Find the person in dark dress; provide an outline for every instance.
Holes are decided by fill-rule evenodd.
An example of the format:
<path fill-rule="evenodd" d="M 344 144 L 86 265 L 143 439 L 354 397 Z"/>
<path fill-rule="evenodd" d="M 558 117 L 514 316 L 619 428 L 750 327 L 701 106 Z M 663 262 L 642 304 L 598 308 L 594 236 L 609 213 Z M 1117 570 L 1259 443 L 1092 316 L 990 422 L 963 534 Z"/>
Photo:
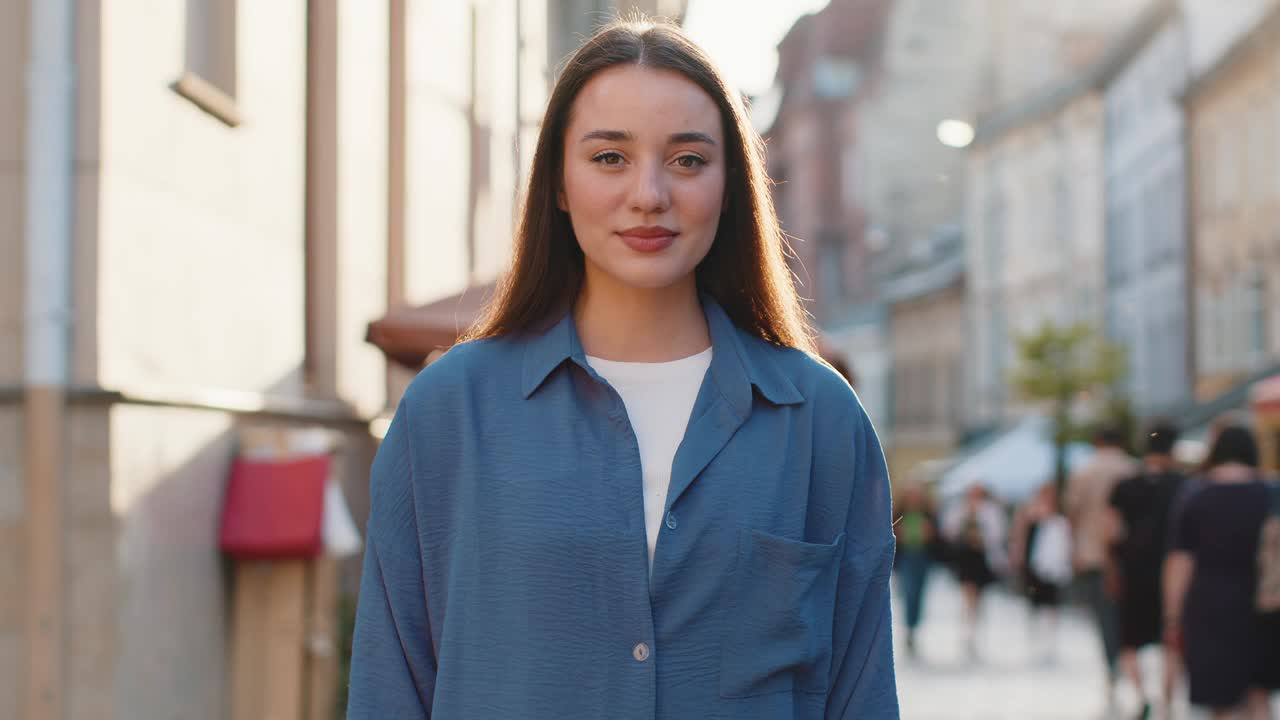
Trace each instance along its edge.
<path fill-rule="evenodd" d="M 1145 697 L 1138 650 L 1161 642 L 1163 625 L 1162 572 L 1168 546 L 1169 524 L 1173 506 L 1185 483 L 1185 476 L 1178 471 L 1172 453 L 1178 434 L 1171 423 L 1157 422 L 1148 429 L 1140 474 L 1116 484 L 1109 499 L 1117 515 L 1120 536 L 1113 546 L 1120 581 L 1116 597 L 1120 621 L 1120 660 L 1122 668 L 1143 700 L 1143 716 L 1149 715 L 1150 707 Z M 1167 709 L 1172 701 L 1173 677 L 1167 671 L 1164 686 L 1164 702 Z M 1172 671 L 1173 664 L 1166 662 L 1166 666 Z"/>
<path fill-rule="evenodd" d="M 1267 648 L 1262 634 L 1267 628 L 1256 610 L 1257 554 L 1260 532 L 1268 510 L 1268 487 L 1258 474 L 1258 448 L 1251 432 L 1243 426 L 1224 427 L 1215 440 L 1206 465 L 1205 486 L 1186 500 L 1169 563 L 1165 609 L 1166 641 L 1181 644 L 1189 679 L 1191 704 L 1212 709 L 1215 720 L 1228 717 L 1246 704 L 1253 717 L 1268 717 L 1266 688 L 1263 683 Z"/>
<path fill-rule="evenodd" d="M 963 638 L 967 653 L 971 658 L 976 658 L 978 653 L 977 642 L 981 600 L 984 589 L 998 579 L 997 572 L 1007 569 L 1007 558 L 1005 554 L 1006 528 L 1003 511 L 990 497 L 984 485 L 976 484 L 968 489 L 963 500 L 953 504 L 943 517 L 942 530 L 948 544 L 948 553 L 954 573 L 961 587 L 965 602 L 967 625 Z"/>

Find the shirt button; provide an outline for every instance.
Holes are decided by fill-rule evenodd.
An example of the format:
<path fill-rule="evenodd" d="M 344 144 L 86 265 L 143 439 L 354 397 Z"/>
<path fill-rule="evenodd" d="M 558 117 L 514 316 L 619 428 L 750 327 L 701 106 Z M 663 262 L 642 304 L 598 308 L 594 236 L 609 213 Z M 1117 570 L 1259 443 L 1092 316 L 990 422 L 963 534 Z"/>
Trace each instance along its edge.
<path fill-rule="evenodd" d="M 678 522 L 676 518 L 673 513 L 668 513 L 666 520 L 666 524 L 667 528 L 671 530 L 675 530 L 678 526 Z"/>
<path fill-rule="evenodd" d="M 635 645 L 632 653 L 635 660 L 642 663 L 648 659 L 650 652 L 650 650 L 647 644 L 642 642 Z"/>

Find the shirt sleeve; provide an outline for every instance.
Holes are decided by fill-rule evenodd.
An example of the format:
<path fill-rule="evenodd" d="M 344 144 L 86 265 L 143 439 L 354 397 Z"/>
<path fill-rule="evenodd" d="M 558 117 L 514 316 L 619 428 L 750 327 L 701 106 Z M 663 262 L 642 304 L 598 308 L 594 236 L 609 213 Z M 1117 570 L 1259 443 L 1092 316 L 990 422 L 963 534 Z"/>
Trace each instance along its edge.
<path fill-rule="evenodd" d="M 347 715 L 352 720 L 380 718 L 430 718 L 436 673 L 436 662 L 426 608 L 423 571 L 416 517 L 408 414 L 402 403 L 373 462 L 371 477 L 371 503 L 365 555 L 354 630 Z"/>
<path fill-rule="evenodd" d="M 888 473 L 881 447 L 873 428 L 861 407 L 857 405 L 852 420 L 843 423 L 839 433 L 843 447 L 833 449 L 817 466 L 819 473 L 848 473 L 854 484 L 845 530 L 847 538 L 838 582 L 833 630 L 832 676 L 825 714 L 827 720 L 875 720 L 899 718 L 893 651 L 889 585 L 895 546 L 891 523 L 891 500 Z"/>

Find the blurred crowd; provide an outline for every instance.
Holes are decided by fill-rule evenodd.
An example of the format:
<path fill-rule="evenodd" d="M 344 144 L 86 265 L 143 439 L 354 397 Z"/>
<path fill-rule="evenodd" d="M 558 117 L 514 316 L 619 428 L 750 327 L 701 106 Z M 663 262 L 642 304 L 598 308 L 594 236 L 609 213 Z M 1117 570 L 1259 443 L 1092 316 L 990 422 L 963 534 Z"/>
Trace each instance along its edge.
<path fill-rule="evenodd" d="M 1071 472 L 1062 488 L 1050 479 L 1026 501 L 1011 507 L 998 502 L 979 481 L 969 486 L 962 496 L 940 505 L 921 484 L 901 489 L 895 512 L 897 590 L 904 604 L 907 654 L 915 656 L 924 613 L 925 588 L 933 565 L 953 573 L 965 596 L 964 651 L 972 660 L 980 657 L 978 623 L 1004 620 L 982 617 L 983 593 L 1000 584 L 1022 594 L 1031 609 L 1029 631 L 1037 662 L 1054 662 L 1058 612 L 1066 603 L 1086 611 L 1097 631 L 1108 672 L 1107 705 L 1115 708 L 1118 686 L 1128 682 L 1141 699 L 1136 717 L 1171 717 L 1175 692 L 1185 688 L 1191 703 L 1216 718 L 1270 718 L 1270 695 L 1280 690 L 1280 483 L 1260 468 L 1258 442 L 1247 425 L 1227 418 L 1211 428 L 1208 455 L 1198 466 L 1187 466 L 1173 457 L 1179 431 L 1170 423 L 1156 421 L 1145 431 L 1138 458 L 1128 452 L 1126 437 L 1114 428 L 1096 430 L 1093 455 Z M 1163 677 L 1148 683 L 1138 653 L 1152 647 L 1163 656 Z"/>

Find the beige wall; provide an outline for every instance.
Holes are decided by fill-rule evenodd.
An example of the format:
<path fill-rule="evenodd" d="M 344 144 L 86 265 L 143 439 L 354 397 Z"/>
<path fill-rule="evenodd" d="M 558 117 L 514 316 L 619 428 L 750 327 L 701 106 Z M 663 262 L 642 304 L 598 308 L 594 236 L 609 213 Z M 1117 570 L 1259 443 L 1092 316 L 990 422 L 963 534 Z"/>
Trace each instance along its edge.
<path fill-rule="evenodd" d="M 0 265 L 0 385 L 20 383 L 23 370 L 23 291 L 25 200 L 26 85 L 25 74 L 27 55 L 26 35 L 28 0 L 0 0 L 0 16 L 6 19 L 0 26 L 0 256 L 5 259 Z"/>
<path fill-rule="evenodd" d="M 1193 235 L 1197 394 L 1208 399 L 1248 375 L 1280 360 L 1280 267 L 1280 142 L 1280 48 L 1272 44 L 1265 51 L 1250 53 L 1192 99 L 1190 106 L 1191 169 L 1194 204 Z"/>
<path fill-rule="evenodd" d="M 932 458 L 954 445 L 961 429 L 961 414 L 965 400 L 963 366 L 966 348 L 965 297 L 961 284 L 922 297 L 897 303 L 892 308 L 890 315 L 892 352 L 894 415 L 891 452 L 900 473 L 910 471 L 912 463 Z"/>
<path fill-rule="evenodd" d="M 224 585 L 216 543 L 221 498 L 232 451 L 232 420 L 221 413 L 119 406 L 111 411 L 112 448 L 110 453 L 111 505 L 120 520 L 113 561 L 117 570 L 114 591 L 103 600 L 116 605 L 103 623 L 118 625 L 115 659 L 117 691 L 112 703 L 116 719 L 178 717 L 219 720 L 226 716 L 228 636 Z M 84 534 L 77 523 L 75 534 Z"/>
<path fill-rule="evenodd" d="M 119 580 L 130 568 L 118 566 L 117 521 L 110 507 L 109 494 L 111 488 L 109 410 L 103 405 L 79 405 L 69 408 L 64 495 L 64 631 L 64 717 L 109 716 L 117 698 L 117 671 L 130 666 L 128 662 L 137 658 L 122 658 L 119 654 L 120 627 L 116 621 L 117 609 L 125 606 L 117 593 Z"/>
<path fill-rule="evenodd" d="M 245 124 L 231 129 L 169 88 L 184 70 L 184 3 L 161 3 L 144 12 L 117 3 L 102 8 L 102 51 L 98 252 L 99 302 L 96 314 L 80 321 L 98 324 L 99 383 L 109 387 L 197 386 L 254 390 L 297 388 L 303 343 L 303 212 L 306 2 L 283 0 L 272 3 L 240 3 L 238 104 Z"/>
<path fill-rule="evenodd" d="M 406 301 L 420 305 L 460 291 L 469 284 L 488 282 L 505 269 L 525 170 L 531 161 L 546 95 L 547 8 L 542 3 L 520 2 L 521 15 L 517 24 L 515 0 L 476 0 L 471 3 L 409 3 L 407 12 L 406 185 Z M 523 39 L 523 53 L 517 58 L 516 28 Z"/>
<path fill-rule="evenodd" d="M 362 415 L 373 416 L 385 408 L 385 359 L 377 348 L 363 341 L 368 323 L 383 315 L 387 307 L 388 113 L 389 10 L 387 0 L 343 0 L 338 18 L 337 189 L 336 225 L 338 258 L 336 282 L 331 289 L 336 305 L 334 342 L 331 352 L 336 361 L 336 395 L 352 404 Z"/>

